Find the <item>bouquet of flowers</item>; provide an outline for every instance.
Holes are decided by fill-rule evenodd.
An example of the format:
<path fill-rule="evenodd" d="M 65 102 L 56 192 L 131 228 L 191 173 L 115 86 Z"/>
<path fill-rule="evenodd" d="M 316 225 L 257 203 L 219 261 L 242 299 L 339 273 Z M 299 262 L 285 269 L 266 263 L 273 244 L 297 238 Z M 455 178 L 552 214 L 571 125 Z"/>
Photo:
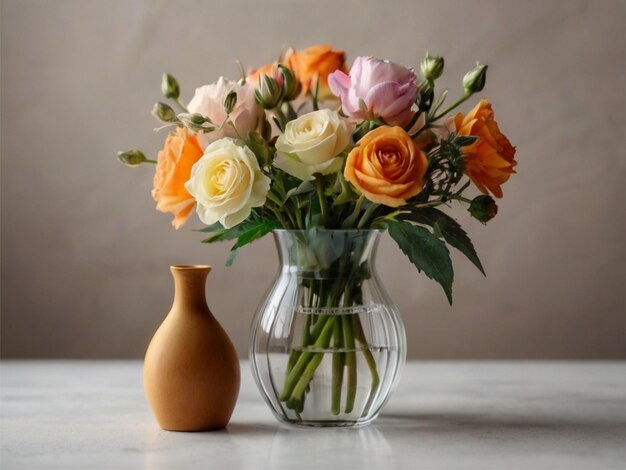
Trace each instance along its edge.
<path fill-rule="evenodd" d="M 465 206 L 471 216 L 485 223 L 498 213 L 494 197 L 502 198 L 502 186 L 515 171 L 515 149 L 498 127 L 490 102 L 482 98 L 467 114 L 451 112 L 484 88 L 487 66 L 477 64 L 462 79 L 462 94 L 451 104 L 446 106 L 447 90 L 436 91 L 435 83 L 444 71 L 444 58 L 427 54 L 419 65 L 421 76 L 403 65 L 370 57 L 357 57 L 348 71 L 344 53 L 324 44 L 300 51 L 288 50 L 279 59 L 233 81 L 223 78 L 197 89 L 186 106 L 180 98 L 179 84 L 170 74 L 163 75 L 162 92 L 173 104 L 157 103 L 152 112 L 170 132 L 155 161 L 137 149 L 120 152 L 117 157 L 128 166 L 156 163 L 152 195 L 159 211 L 172 213 L 174 228 L 180 228 L 195 209 L 208 234 L 205 243 L 233 240 L 229 265 L 239 249 L 275 230 L 385 229 L 419 271 L 440 284 L 451 303 L 453 272 L 448 246 L 459 250 L 483 273 L 483 268 L 470 239 L 459 223 L 442 210 L 456 203 Z M 324 317 L 311 319 L 302 338 L 311 345 L 350 344 L 364 340 L 361 325 Z M 290 409 L 301 410 L 317 356 L 292 351 L 281 399 Z M 358 301 L 360 282 L 355 278 L 340 285 L 308 284 L 310 305 L 349 305 Z M 357 262 L 346 256 L 328 269 L 358 271 Z M 474 186 L 481 193 L 473 198 L 467 195 Z M 377 365 L 367 360 L 374 378 Z M 349 356 L 339 362 L 349 368 Z M 336 412 L 338 397 L 332 401 Z"/>

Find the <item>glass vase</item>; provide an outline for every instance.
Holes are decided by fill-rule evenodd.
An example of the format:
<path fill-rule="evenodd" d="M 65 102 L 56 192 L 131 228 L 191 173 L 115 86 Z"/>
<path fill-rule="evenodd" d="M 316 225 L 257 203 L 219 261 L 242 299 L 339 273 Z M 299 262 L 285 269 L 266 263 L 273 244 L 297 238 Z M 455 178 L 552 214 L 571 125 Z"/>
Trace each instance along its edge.
<path fill-rule="evenodd" d="M 279 271 L 271 289 L 257 311 L 252 327 L 250 343 L 250 359 L 253 375 L 262 394 L 277 418 L 282 422 L 308 426 L 358 426 L 367 424 L 376 418 L 396 383 L 406 358 L 406 339 L 404 327 L 397 310 L 387 294 L 376 273 L 374 261 L 381 230 L 330 230 L 314 229 L 310 230 L 276 230 L 274 235 L 279 255 Z"/>

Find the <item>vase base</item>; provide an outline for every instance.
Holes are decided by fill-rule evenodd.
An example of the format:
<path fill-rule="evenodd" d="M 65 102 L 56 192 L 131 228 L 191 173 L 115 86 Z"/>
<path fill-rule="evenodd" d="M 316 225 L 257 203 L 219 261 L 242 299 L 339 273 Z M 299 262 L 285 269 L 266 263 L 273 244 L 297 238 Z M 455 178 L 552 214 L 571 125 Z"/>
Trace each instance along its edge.
<path fill-rule="evenodd" d="M 370 424 L 374 421 L 374 418 L 361 420 L 346 421 L 324 420 L 291 420 L 281 417 L 280 419 L 281 423 L 288 425 L 295 428 L 358 428 L 366 426 Z"/>

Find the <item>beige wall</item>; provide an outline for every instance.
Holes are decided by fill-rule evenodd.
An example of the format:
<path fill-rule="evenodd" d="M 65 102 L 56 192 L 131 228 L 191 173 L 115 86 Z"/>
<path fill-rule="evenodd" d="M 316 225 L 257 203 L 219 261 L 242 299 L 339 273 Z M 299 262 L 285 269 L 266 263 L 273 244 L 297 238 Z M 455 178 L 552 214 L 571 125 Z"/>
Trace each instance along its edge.
<path fill-rule="evenodd" d="M 496 117 L 518 149 L 519 172 L 506 186 L 498 217 L 486 228 L 458 213 L 475 242 L 489 276 L 485 279 L 464 259 L 455 255 L 455 305 L 450 309 L 438 285 L 419 275 L 388 238 L 381 247 L 379 269 L 406 322 L 412 358 L 625 358 L 625 163 L 626 3 L 622 1 L 314 1 L 53 1 L 1 1 L 2 300 L 2 357 L 139 357 L 170 305 L 172 290 L 168 266 L 175 263 L 210 263 L 215 267 L 208 284 L 209 303 L 244 356 L 252 314 L 276 270 L 276 259 L 270 238 L 244 250 L 231 269 L 224 268 L 228 246 L 201 246 L 196 219 L 178 233 L 171 229 L 168 216 L 156 212 L 150 196 L 151 167 L 129 170 L 115 162 L 115 151 L 135 145 L 154 155 L 166 135 L 153 133 L 152 103 L 160 98 L 160 74 L 168 70 L 178 77 L 187 100 L 195 87 L 214 80 L 221 74 L 237 77 L 236 57 L 250 67 L 273 60 L 284 43 L 299 47 L 325 41 L 347 50 L 350 58 L 368 54 L 416 65 L 426 50 L 446 56 L 445 84 L 457 95 L 462 74 L 478 60 L 490 65 L 485 95 L 495 103 Z"/>

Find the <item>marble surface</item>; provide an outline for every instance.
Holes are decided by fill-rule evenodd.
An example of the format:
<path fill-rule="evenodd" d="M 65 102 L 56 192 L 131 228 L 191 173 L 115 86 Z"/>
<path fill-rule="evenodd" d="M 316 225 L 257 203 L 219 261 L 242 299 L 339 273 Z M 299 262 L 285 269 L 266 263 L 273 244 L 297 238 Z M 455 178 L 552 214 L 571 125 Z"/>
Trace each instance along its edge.
<path fill-rule="evenodd" d="M 295 429 L 277 424 L 255 388 L 247 363 L 242 364 L 242 391 L 228 430 L 209 433 L 176 433 L 159 430 L 142 395 L 141 361 L 4 361 L 0 365 L 1 391 L 1 442 L 0 465 L 1 469 L 86 469 L 93 468 L 198 469 L 439 469 L 623 469 L 626 461 L 626 364 L 622 362 L 414 362 L 407 364 L 402 380 L 378 421 L 368 427 L 352 430 Z"/>

